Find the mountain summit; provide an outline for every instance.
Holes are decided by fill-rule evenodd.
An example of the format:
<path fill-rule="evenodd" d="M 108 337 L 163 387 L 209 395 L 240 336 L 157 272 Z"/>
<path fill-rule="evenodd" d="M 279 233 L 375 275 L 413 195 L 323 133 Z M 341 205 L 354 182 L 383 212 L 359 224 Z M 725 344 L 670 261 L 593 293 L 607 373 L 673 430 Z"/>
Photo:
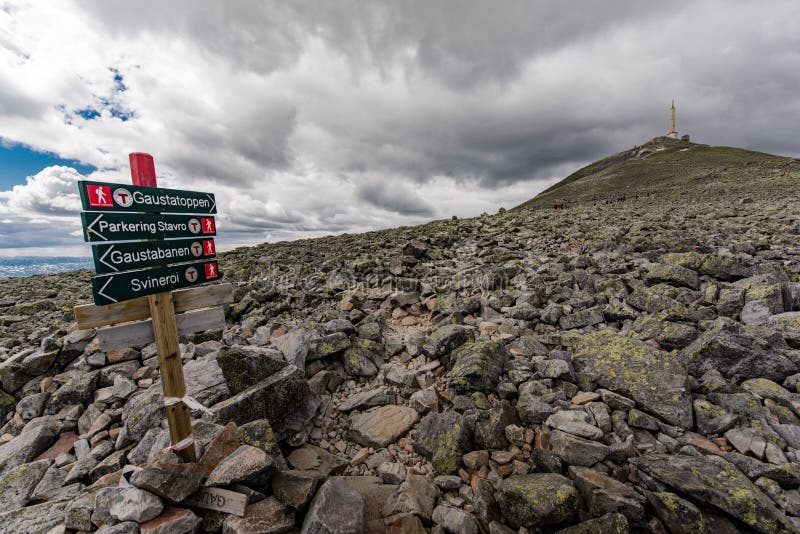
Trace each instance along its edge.
<path fill-rule="evenodd" d="M 587 166 L 524 205 L 532 208 L 371 232 L 242 247 L 218 256 L 233 297 L 223 329 L 181 336 L 181 356 L 200 464 L 182 464 L 170 451 L 156 344 L 104 351 L 94 330 L 76 330 L 71 306 L 89 300 L 89 271 L 0 280 L 0 532 L 88 532 L 104 524 L 103 532 L 388 532 L 721 532 L 796 533 L 800 531 L 800 207 L 798 160 L 742 150 L 660 138 Z"/>
<path fill-rule="evenodd" d="M 751 196 L 755 194 L 767 194 L 791 186 L 790 172 L 800 170 L 800 163 L 797 159 L 736 148 L 699 144 L 663 136 L 655 138 L 644 144 L 604 158 L 578 170 L 515 209 L 553 207 L 558 201 L 568 207 L 575 204 L 606 204 L 643 196 L 651 196 L 666 201 L 684 196 L 705 195 L 709 200 L 721 195 Z"/>

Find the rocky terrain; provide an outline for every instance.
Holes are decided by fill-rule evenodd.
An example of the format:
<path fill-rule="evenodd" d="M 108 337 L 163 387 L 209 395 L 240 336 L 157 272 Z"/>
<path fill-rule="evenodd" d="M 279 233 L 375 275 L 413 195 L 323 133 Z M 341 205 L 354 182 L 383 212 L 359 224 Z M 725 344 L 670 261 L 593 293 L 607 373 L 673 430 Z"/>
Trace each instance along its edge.
<path fill-rule="evenodd" d="M 451 533 L 800 532 L 800 161 L 720 147 L 656 140 L 590 166 L 518 209 L 475 218 L 437 221 L 421 226 L 236 249 L 220 257 L 227 281 L 235 285 L 234 304 L 226 309 L 227 328 L 182 338 L 182 354 L 199 461 L 184 464 L 170 451 L 155 346 L 100 352 L 93 331 L 76 331 L 71 306 L 89 301 L 90 271 L 0 280 L 0 532 L 184 533 L 354 532 Z M 199 507 L 196 492 L 206 486 L 241 493 L 248 503 L 242 516 Z M 553 199 L 565 201 L 566 209 L 554 211 Z"/>

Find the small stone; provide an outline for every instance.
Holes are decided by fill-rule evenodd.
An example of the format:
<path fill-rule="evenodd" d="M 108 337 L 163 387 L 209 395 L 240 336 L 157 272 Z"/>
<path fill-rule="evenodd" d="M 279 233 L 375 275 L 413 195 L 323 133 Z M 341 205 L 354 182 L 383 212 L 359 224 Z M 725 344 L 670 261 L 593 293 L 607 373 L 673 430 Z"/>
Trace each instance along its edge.
<path fill-rule="evenodd" d="M 397 462 L 384 462 L 378 466 L 377 470 L 378 476 L 380 476 L 384 483 L 389 484 L 401 484 L 406 477 L 406 468 L 404 464 Z"/>
<path fill-rule="evenodd" d="M 578 392 L 571 400 L 572 404 L 581 405 L 596 401 L 601 398 L 599 393 L 593 392 Z"/>

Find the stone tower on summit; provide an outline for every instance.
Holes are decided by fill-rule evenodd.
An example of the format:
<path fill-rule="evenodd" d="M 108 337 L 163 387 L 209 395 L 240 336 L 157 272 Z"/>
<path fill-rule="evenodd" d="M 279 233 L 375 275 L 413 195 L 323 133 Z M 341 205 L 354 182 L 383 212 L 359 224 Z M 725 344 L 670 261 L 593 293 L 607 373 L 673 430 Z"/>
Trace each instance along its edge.
<path fill-rule="evenodd" d="M 670 111 L 670 130 L 666 137 L 678 140 L 678 134 L 676 130 L 676 111 L 673 99 L 672 104 Z"/>

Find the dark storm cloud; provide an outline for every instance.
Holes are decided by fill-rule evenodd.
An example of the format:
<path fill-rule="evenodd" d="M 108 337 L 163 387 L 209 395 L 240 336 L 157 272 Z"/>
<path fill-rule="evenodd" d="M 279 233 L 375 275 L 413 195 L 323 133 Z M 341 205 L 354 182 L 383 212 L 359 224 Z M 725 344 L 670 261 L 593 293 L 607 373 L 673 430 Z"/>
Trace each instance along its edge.
<path fill-rule="evenodd" d="M 418 215 L 433 216 L 435 212 L 434 208 L 420 197 L 411 189 L 400 184 L 386 181 L 382 183 L 365 183 L 357 188 L 357 198 L 378 207 L 404 215 Z"/>
<path fill-rule="evenodd" d="M 370 99 L 361 107 L 340 103 L 349 113 L 337 112 L 336 95 L 328 108 L 305 115 L 304 104 L 339 80 L 316 80 L 321 86 L 306 86 L 294 95 L 300 121 L 312 121 L 337 139 L 339 157 L 324 163 L 342 173 L 371 172 L 379 183 L 383 174 L 398 173 L 418 183 L 439 175 L 478 180 L 486 187 L 550 177 L 567 162 L 586 162 L 664 132 L 669 98 L 679 96 L 680 120 L 704 141 L 713 142 L 720 137 L 765 149 L 789 149 L 787 121 L 779 111 L 770 119 L 762 118 L 766 101 L 778 111 L 789 101 L 798 80 L 800 36 L 783 17 L 771 15 L 769 9 L 756 9 L 762 20 L 735 13 L 753 8 L 745 3 L 638 2 L 634 1 L 565 3 L 545 1 L 467 2 L 392 1 L 378 2 L 141 2 L 105 1 L 89 2 L 90 9 L 103 25 L 129 38 L 145 32 L 175 32 L 209 54 L 221 56 L 237 68 L 269 75 L 290 69 L 302 59 L 311 38 L 341 55 L 357 85 L 371 76 L 403 84 L 411 96 L 401 103 Z M 295 114 L 258 122 L 255 109 L 226 141 L 232 151 L 264 168 L 288 165 Z M 765 128 L 760 134 L 725 135 L 725 114 L 735 112 Z M 181 162 L 208 176 L 226 176 L 225 170 L 210 162 Z M 510 104 L 498 103 L 521 86 L 530 88 L 531 96 Z M 536 63 L 563 54 L 559 65 L 537 70 Z M 358 112 L 368 114 L 368 120 L 352 120 Z M 695 105 L 712 98 L 710 109 Z"/>
<path fill-rule="evenodd" d="M 51 29 L 49 48 L 39 49 L 39 38 L 19 39 L 0 25 L 0 45 L 29 71 L 38 60 L 45 83 L 75 54 L 71 49 L 60 56 L 62 45 L 77 42 L 57 33 L 78 25 L 93 42 L 80 66 L 80 81 L 64 82 L 54 97 L 35 79 L 16 80 L 25 70 L 0 73 L 0 135 L 105 168 L 124 168 L 126 150 L 142 150 L 156 153 L 158 170 L 175 186 L 214 187 L 223 203 L 222 226 L 245 235 L 301 235 L 305 232 L 349 231 L 414 222 L 453 214 L 470 215 L 520 203 L 585 164 L 666 133 L 669 102 L 677 98 L 679 131 L 702 143 L 730 145 L 788 155 L 800 155 L 795 138 L 800 107 L 800 2 L 785 0 L 766 4 L 734 0 L 643 2 L 634 0 L 563 2 L 535 0 L 481 1 L 339 1 L 299 0 L 288 2 L 186 0 L 137 2 L 95 0 L 74 4 L 64 15 L 80 19 Z M 100 119 L 55 131 L 48 110 L 65 102 L 69 109 L 85 109 L 93 95 L 113 91 L 108 65 L 125 80 L 118 104 L 135 115 L 124 126 Z M 36 8 L 21 4 L 10 17 L 19 17 Z M 80 85 L 96 68 L 98 81 L 86 88 Z"/>

